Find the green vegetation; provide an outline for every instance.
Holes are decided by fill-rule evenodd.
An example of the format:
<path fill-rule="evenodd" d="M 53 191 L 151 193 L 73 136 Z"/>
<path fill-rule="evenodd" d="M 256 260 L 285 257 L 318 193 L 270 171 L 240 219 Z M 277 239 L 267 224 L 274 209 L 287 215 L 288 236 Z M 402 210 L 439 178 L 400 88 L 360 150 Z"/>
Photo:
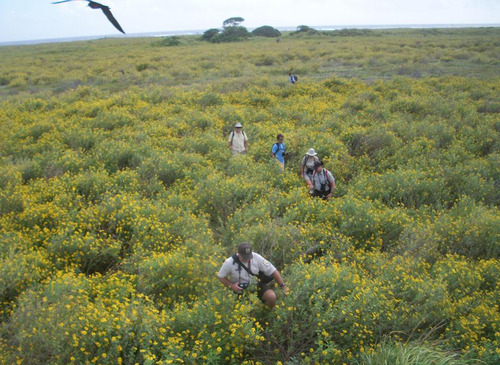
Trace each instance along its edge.
<path fill-rule="evenodd" d="M 281 36 L 281 32 L 277 29 L 270 26 L 262 26 L 252 30 L 251 34 L 255 36 L 268 37 L 279 37 Z"/>
<path fill-rule="evenodd" d="M 240 17 L 231 17 L 233 18 L 226 19 L 223 23 L 223 30 L 215 29 L 210 29 L 204 32 L 203 37 L 202 35 L 201 40 L 208 41 L 214 43 L 240 42 L 248 39 L 252 35 L 245 27 L 238 25 L 245 20 Z"/>
<path fill-rule="evenodd" d="M 158 47 L 154 39 L 118 39 L 0 48 L 0 364 L 44 364 L 316 364 L 497 364 L 500 360 L 499 276 L 500 264 L 499 168 L 500 28 L 384 30 L 352 34 L 345 32 L 284 33 L 280 41 L 256 36 L 246 42 L 210 44 L 194 36 L 181 36 L 177 47 Z M 278 306 L 269 312 L 251 292 L 241 302 L 220 285 L 215 275 L 222 262 L 244 238 L 281 270 L 291 292 L 286 297 L 278 290 Z M 313 146 L 336 178 L 338 188 L 331 202 L 309 198 L 299 174 L 299 160 Z M 242 122 L 251 142 L 248 156 L 231 157 L 227 148 L 227 135 L 236 121 Z M 284 133 L 291 157 L 284 175 L 268 156 L 277 133 Z M 293 69 L 299 76 L 299 84 L 288 85 L 288 71 Z"/>

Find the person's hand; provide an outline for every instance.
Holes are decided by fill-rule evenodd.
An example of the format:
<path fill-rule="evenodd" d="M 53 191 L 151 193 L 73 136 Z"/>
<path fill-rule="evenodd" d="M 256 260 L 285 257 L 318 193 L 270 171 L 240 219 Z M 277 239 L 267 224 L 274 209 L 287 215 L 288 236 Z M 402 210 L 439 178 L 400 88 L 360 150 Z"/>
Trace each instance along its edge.
<path fill-rule="evenodd" d="M 287 286 L 283 286 L 282 289 L 284 294 L 287 295 L 288 295 L 289 291 L 288 287 Z"/>
<path fill-rule="evenodd" d="M 239 294 L 243 292 L 243 290 L 239 285 L 239 283 L 232 283 L 230 286 L 231 289 L 235 292 Z"/>

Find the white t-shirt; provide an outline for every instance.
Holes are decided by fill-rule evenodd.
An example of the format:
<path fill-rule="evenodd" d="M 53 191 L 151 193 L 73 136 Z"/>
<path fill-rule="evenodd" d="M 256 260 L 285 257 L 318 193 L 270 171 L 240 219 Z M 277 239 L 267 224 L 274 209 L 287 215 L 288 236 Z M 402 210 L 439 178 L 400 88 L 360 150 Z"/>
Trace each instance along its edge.
<path fill-rule="evenodd" d="M 333 176 L 330 171 L 326 170 L 326 175 L 325 173 L 325 169 L 323 169 L 320 173 L 314 172 L 312 180 L 315 190 L 322 191 L 322 187 L 324 186 L 328 189 L 323 191 L 330 191 L 330 187 L 328 183 L 329 182 L 333 184 L 335 183 L 335 180 Z"/>
<path fill-rule="evenodd" d="M 238 153 L 243 153 L 245 150 L 245 141 L 248 141 L 248 139 L 243 131 L 240 134 L 234 131 L 230 133 L 228 141 L 230 144 L 232 140 L 233 151 L 240 152 Z"/>
<path fill-rule="evenodd" d="M 243 267 L 239 271 L 239 266 L 232 257 L 229 257 L 224 263 L 218 273 L 218 277 L 223 278 L 227 278 L 233 283 L 255 283 L 257 280 L 256 276 L 251 276 Z M 248 267 L 250 271 L 256 275 L 261 271 L 266 275 L 270 276 L 277 270 L 272 264 L 257 253 L 253 252 L 253 258 L 249 262 L 245 263 L 242 262 L 242 264 Z"/>

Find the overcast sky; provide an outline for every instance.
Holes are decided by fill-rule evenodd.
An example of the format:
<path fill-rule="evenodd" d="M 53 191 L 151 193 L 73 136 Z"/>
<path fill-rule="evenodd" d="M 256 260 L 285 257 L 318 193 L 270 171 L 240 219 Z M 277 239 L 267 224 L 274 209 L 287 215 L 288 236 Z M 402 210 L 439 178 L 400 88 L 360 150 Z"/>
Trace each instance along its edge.
<path fill-rule="evenodd" d="M 423 24 L 500 24 L 500 0 L 98 0 L 103 4 L 109 6 L 114 16 L 127 34 L 154 32 L 189 30 L 204 30 L 221 27 L 224 20 L 231 17 L 241 17 L 246 20 L 240 25 L 251 28 L 267 25 L 275 27 L 295 27 L 299 25 L 318 26 L 350 25 L 355 26 L 372 25 Z M 0 0 L 0 42 L 108 35 L 120 35 L 99 9 L 95 10 L 87 7 L 87 1 L 80 0 L 61 4 L 51 4 L 51 0 Z"/>

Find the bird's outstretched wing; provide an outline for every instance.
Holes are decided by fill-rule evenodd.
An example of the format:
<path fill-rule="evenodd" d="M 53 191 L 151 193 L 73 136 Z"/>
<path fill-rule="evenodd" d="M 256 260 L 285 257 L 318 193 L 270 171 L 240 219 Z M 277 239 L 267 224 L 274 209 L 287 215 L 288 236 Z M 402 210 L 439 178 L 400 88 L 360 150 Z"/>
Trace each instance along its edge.
<path fill-rule="evenodd" d="M 82 1 L 86 1 L 88 2 L 88 6 L 92 8 L 93 9 L 101 9 L 107 18 L 115 27 L 118 30 L 122 33 L 125 34 L 125 33 L 118 22 L 117 21 L 112 14 L 109 7 L 93 1 L 91 0 L 79 0 Z M 60 0 L 62 1 L 52 2 L 52 4 L 56 4 L 73 1 L 79 1 L 77 0 Z"/>
<path fill-rule="evenodd" d="M 125 33 L 118 22 L 117 21 L 112 14 L 109 7 L 105 6 L 101 6 L 101 9 L 108 19 L 115 27 L 118 30 L 122 33 L 125 34 Z"/>

